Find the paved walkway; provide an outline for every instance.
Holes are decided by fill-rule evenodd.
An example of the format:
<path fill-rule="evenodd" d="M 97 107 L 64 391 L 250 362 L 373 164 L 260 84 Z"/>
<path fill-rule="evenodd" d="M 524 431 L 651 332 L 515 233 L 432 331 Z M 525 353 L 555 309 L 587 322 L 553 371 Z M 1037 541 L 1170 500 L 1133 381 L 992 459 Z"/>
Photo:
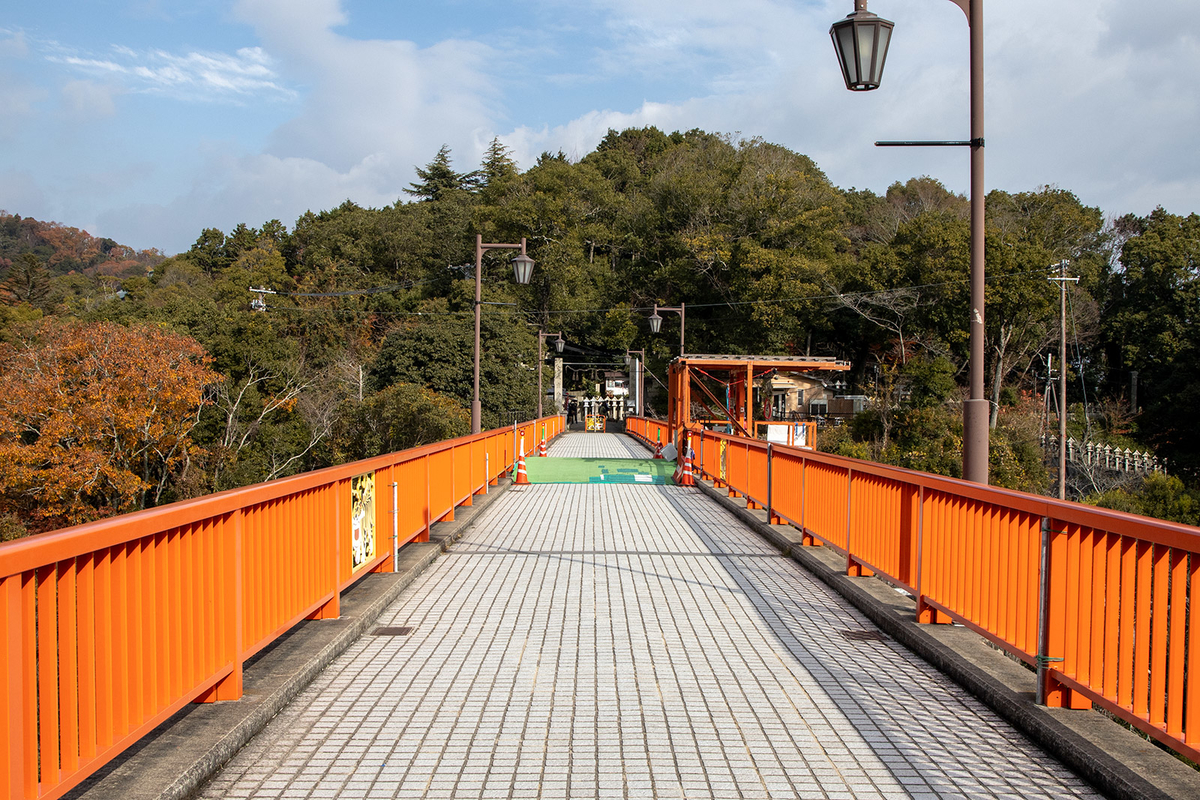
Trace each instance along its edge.
<path fill-rule="evenodd" d="M 212 781 L 204 797 L 373 798 L 485 798 L 570 797 L 775 798 L 1094 797 L 1090 789 L 962 690 L 883 635 L 853 609 L 693 489 L 658 486 L 572 484 L 514 487 L 485 511 L 475 529 L 406 591 L 379 622 L 384 626 L 412 626 L 410 636 L 366 636 L 331 666 Z M 563 454 L 609 442 L 641 454 L 639 446 L 598 434 L 571 434 L 555 445 Z"/>
<path fill-rule="evenodd" d="M 598 433 L 568 433 L 558 438 L 548 449 L 548 455 L 552 457 L 577 458 L 647 458 L 648 450 L 631 437 L 620 434 Z"/>

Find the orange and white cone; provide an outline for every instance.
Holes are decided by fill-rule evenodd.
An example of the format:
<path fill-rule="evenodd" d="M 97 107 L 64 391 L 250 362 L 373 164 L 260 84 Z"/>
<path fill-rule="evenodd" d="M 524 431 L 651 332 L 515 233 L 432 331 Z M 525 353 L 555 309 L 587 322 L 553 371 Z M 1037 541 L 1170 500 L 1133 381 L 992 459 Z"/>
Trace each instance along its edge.
<path fill-rule="evenodd" d="M 527 477 L 525 458 L 523 454 L 518 457 L 516 479 L 513 485 L 529 485 L 530 483 Z"/>
<path fill-rule="evenodd" d="M 661 442 L 657 442 L 655 448 L 653 459 L 663 459 L 662 450 L 662 446 Z"/>
<path fill-rule="evenodd" d="M 547 445 L 544 437 L 539 444 L 538 453 L 538 457 L 548 457 Z"/>
<path fill-rule="evenodd" d="M 693 469 L 692 452 L 690 448 L 682 460 L 682 467 L 680 479 L 676 481 L 679 486 L 695 486 L 693 474 Z"/>

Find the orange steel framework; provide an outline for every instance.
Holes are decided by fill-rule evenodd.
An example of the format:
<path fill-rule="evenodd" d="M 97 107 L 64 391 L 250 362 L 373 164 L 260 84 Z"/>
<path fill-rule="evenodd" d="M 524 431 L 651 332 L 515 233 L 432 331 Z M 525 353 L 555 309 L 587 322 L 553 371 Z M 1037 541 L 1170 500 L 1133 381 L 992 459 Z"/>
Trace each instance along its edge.
<path fill-rule="evenodd" d="M 847 575 L 879 575 L 915 596 L 918 620 L 925 623 L 959 622 L 1038 670 L 1038 701 L 1046 706 L 1086 709 L 1098 706 L 1194 761 L 1200 761 L 1200 618 L 1195 611 L 1200 593 L 1200 529 L 1184 525 L 827 454 L 717 433 L 695 426 L 691 430 L 697 474 L 747 502 L 748 507 L 766 509 L 770 524 L 788 524 L 800 529 L 803 546 L 824 545 L 845 556 Z M 660 421 L 628 417 L 626 431 L 650 443 L 667 427 Z"/>
<path fill-rule="evenodd" d="M 409 541 L 427 541 L 432 523 L 453 519 L 456 506 L 467 506 L 513 464 L 517 442 L 553 437 L 564 429 L 563 418 L 556 416 L 27 538 L 0 547 L 0 797 L 29 799 L 61 796 L 188 703 L 238 699 L 242 694 L 242 663 L 302 620 L 338 618 L 340 593 L 369 572 L 394 571 L 394 550 Z M 350 553 L 351 482 L 364 474 L 374 475 L 377 546 L 375 557 L 353 568 Z"/>
<path fill-rule="evenodd" d="M 754 430 L 753 385 L 755 380 L 774 372 L 791 373 L 825 371 L 848 371 L 851 364 L 833 358 L 800 356 L 684 355 L 673 360 L 668 367 L 668 428 L 673 432 L 701 423 L 728 423 L 744 435 L 752 436 Z M 703 378 L 728 386 L 729 402 L 719 397 L 704 383 Z M 697 402 L 710 412 L 710 417 L 702 420 L 692 419 L 692 402 Z"/>

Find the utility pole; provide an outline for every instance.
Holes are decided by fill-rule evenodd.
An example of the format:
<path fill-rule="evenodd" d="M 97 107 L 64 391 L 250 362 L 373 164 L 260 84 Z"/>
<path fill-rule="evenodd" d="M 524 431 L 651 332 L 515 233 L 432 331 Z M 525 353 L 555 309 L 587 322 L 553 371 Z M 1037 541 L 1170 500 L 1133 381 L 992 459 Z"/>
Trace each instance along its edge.
<path fill-rule="evenodd" d="M 250 306 L 252 311 L 266 311 L 267 307 L 265 301 L 264 295 L 274 295 L 278 292 L 264 288 L 258 288 L 250 287 L 249 291 L 257 295 L 251 302 Z"/>
<path fill-rule="evenodd" d="M 1060 284 L 1060 344 L 1059 355 L 1060 359 L 1059 378 L 1059 472 L 1058 496 L 1060 500 L 1066 500 L 1066 463 L 1067 459 L 1066 418 L 1067 409 L 1066 398 L 1067 347 L 1066 342 L 1066 299 L 1067 283 L 1078 282 L 1079 277 L 1068 277 L 1066 271 L 1069 263 L 1066 259 L 1056 265 L 1059 269 L 1059 275 L 1049 279 Z"/>

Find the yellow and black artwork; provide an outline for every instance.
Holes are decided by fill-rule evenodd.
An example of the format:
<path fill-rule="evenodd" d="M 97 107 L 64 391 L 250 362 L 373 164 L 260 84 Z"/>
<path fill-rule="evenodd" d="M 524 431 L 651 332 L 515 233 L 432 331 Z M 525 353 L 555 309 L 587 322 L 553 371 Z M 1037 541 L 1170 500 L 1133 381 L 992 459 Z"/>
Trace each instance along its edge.
<path fill-rule="evenodd" d="M 376 554 L 374 473 L 369 473 L 352 478 L 351 483 L 351 561 L 352 571 L 356 571 L 374 559 Z"/>

